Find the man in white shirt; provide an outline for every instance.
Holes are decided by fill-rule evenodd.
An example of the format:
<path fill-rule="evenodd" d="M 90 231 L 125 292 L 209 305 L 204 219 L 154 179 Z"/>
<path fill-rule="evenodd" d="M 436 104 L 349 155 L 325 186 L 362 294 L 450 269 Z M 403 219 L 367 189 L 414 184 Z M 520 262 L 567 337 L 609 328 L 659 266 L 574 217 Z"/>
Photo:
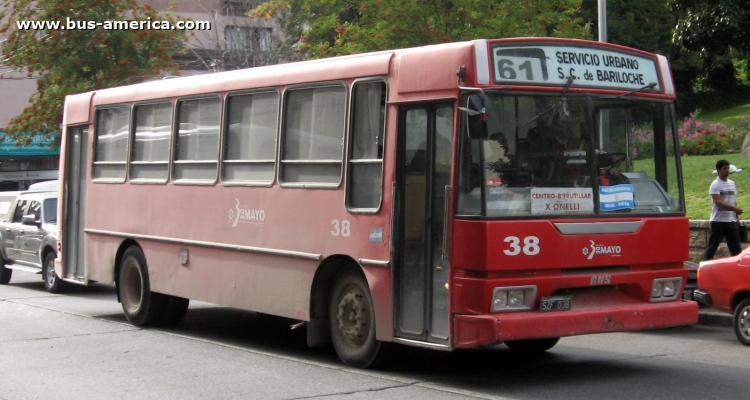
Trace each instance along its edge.
<path fill-rule="evenodd" d="M 710 186 L 709 193 L 712 198 L 713 205 L 710 220 L 710 234 L 707 246 L 703 256 L 703 260 L 708 260 L 713 258 L 718 247 L 722 239 L 726 239 L 728 249 L 732 256 L 739 254 L 742 251 L 740 241 L 738 223 L 738 216 L 744 211 L 736 206 L 736 196 L 737 190 L 734 181 L 728 179 L 729 173 L 729 162 L 725 160 L 719 160 L 716 165 L 718 176 Z"/>

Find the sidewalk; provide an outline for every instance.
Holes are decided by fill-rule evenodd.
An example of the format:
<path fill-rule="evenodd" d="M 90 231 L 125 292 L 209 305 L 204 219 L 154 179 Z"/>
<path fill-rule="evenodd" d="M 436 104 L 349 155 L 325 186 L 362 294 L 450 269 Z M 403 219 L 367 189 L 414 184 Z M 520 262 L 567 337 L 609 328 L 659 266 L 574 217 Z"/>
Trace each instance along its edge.
<path fill-rule="evenodd" d="M 699 313 L 699 317 L 698 324 L 714 326 L 718 326 L 733 327 L 733 315 L 711 308 L 700 308 Z"/>

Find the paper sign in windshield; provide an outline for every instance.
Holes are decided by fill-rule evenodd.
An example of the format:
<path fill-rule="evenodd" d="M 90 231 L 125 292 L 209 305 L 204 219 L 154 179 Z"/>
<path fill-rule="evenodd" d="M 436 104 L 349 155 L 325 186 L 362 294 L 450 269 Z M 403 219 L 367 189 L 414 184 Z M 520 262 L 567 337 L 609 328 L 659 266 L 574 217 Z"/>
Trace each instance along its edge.
<path fill-rule="evenodd" d="M 622 185 L 608 186 L 599 186 L 600 198 L 600 207 L 602 211 L 614 211 L 624 209 L 631 209 L 635 207 L 634 202 L 634 190 L 632 184 L 620 184 Z"/>
<path fill-rule="evenodd" d="M 540 188 L 531 188 L 531 214 L 553 214 L 570 213 L 593 212 L 593 194 L 591 188 Z"/>

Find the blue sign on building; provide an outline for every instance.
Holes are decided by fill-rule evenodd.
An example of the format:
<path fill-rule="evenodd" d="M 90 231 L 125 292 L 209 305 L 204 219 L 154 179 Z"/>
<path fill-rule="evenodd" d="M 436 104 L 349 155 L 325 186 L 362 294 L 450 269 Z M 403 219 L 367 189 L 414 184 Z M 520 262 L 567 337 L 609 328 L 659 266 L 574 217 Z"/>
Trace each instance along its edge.
<path fill-rule="evenodd" d="M 60 154 L 60 149 L 58 145 L 53 151 L 50 148 L 57 138 L 58 133 L 54 133 L 47 135 L 43 133 L 29 134 L 23 136 L 30 137 L 29 145 L 18 145 L 12 136 L 5 136 L 4 132 L 0 129 L 0 136 L 3 139 L 0 143 L 0 156 L 52 156 Z"/>

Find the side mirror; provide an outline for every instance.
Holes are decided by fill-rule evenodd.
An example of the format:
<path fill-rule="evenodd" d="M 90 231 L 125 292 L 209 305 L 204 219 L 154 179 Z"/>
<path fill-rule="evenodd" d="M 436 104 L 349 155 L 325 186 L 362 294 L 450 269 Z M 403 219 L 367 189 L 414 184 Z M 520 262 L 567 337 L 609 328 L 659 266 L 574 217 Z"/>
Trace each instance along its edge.
<path fill-rule="evenodd" d="M 469 138 L 474 139 L 486 140 L 488 138 L 487 117 L 486 98 L 482 95 L 469 95 L 467 103 L 467 110 L 468 114 L 467 119 L 467 129 Z"/>
<path fill-rule="evenodd" d="M 23 225 L 37 226 L 41 226 L 41 221 L 37 221 L 35 215 L 31 214 L 27 215 L 22 216 L 22 221 L 21 221 Z"/>

